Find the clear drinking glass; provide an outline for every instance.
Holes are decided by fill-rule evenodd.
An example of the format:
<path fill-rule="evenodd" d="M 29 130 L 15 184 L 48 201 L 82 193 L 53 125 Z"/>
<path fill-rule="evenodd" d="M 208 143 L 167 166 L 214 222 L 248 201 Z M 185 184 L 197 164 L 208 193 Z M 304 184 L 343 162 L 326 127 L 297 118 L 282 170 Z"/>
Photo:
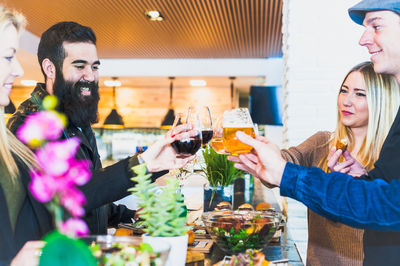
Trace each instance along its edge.
<path fill-rule="evenodd" d="M 198 134 L 187 137 L 189 138 L 174 141 L 171 145 L 177 154 L 185 156 L 193 155 L 200 149 L 202 141 L 202 137 L 201 130 L 200 121 L 198 113 L 194 112 L 189 108 L 186 118 L 184 122 L 188 124 L 193 124 L 193 130 L 198 132 Z M 183 122 L 183 115 L 180 113 L 178 113 L 175 118 L 173 128 Z"/>
<path fill-rule="evenodd" d="M 221 154 L 226 154 L 224 155 L 230 154 L 225 150 L 223 142 L 223 118 L 222 116 L 218 118 L 217 118 L 214 124 L 213 125 L 213 136 L 209 144 L 214 150 L 216 153 Z"/>
<path fill-rule="evenodd" d="M 212 139 L 213 135 L 213 126 L 211 113 L 208 106 L 203 106 L 197 109 L 199 109 L 199 114 L 201 126 L 202 136 L 202 145 L 203 147 Z"/>
<path fill-rule="evenodd" d="M 237 108 L 229 111 L 224 111 L 223 122 L 223 140 L 224 148 L 231 154 L 235 156 L 244 153 L 249 153 L 252 149 L 252 147 L 242 143 L 237 139 L 236 134 L 237 131 L 241 131 L 255 138 L 255 132 L 253 123 L 248 108 Z"/>

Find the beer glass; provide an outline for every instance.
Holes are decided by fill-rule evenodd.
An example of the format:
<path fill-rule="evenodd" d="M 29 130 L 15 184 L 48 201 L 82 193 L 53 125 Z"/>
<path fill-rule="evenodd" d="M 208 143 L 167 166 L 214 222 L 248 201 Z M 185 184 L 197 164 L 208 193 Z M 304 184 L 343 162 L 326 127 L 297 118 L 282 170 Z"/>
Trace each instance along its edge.
<path fill-rule="evenodd" d="M 199 115 L 195 112 L 194 112 L 189 108 L 187 115 L 185 120 L 183 122 L 183 114 L 179 113 L 176 115 L 174 123 L 173 128 L 180 124 L 184 122 L 188 124 L 192 124 L 194 132 L 197 132 L 197 134 L 184 139 L 174 141 L 171 145 L 177 154 L 185 156 L 193 155 L 200 149 L 202 141 L 200 122 Z"/>
<path fill-rule="evenodd" d="M 255 137 L 254 125 L 250 116 L 248 108 L 237 108 L 230 111 L 224 111 L 223 122 L 223 141 L 224 147 L 231 155 L 237 156 L 243 153 L 249 153 L 252 149 L 252 147 L 242 143 L 237 139 L 236 134 L 237 131 L 241 131 L 253 137 Z"/>

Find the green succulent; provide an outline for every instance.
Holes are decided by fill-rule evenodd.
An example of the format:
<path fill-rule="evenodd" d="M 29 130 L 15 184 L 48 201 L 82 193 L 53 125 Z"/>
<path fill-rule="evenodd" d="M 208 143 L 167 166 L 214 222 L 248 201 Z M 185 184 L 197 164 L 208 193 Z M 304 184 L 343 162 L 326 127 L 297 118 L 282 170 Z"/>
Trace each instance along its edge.
<path fill-rule="evenodd" d="M 239 170 L 234 167 L 234 163 L 228 160 L 226 155 L 218 154 L 211 148 L 208 145 L 202 152 L 205 162 L 206 167 L 203 167 L 202 170 L 209 182 L 211 186 L 215 187 L 219 185 L 220 186 L 227 186 L 233 183 L 236 178 L 243 177 L 243 172 Z"/>
<path fill-rule="evenodd" d="M 166 179 L 167 184 L 160 193 L 155 189 L 156 185 L 152 183 L 150 178 L 151 174 L 146 174 L 146 168 L 145 164 L 141 164 L 131 168 L 136 175 L 130 179 L 137 184 L 128 190 L 138 197 L 139 202 L 138 206 L 144 209 L 140 211 L 140 218 L 144 220 L 141 223 L 145 226 L 143 230 L 151 236 L 162 237 L 180 236 L 184 235 L 191 228 L 186 225 L 186 216 L 187 210 L 184 204 L 184 198 L 182 194 L 179 190 L 179 182 L 176 178 Z"/>

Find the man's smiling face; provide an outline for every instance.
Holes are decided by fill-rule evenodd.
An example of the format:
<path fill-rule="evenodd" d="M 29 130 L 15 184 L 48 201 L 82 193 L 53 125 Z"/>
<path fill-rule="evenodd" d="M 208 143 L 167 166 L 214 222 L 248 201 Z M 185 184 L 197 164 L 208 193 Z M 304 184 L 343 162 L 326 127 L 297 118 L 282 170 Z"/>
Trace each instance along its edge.
<path fill-rule="evenodd" d="M 365 26 L 365 30 L 359 42 L 360 45 L 366 47 L 371 55 L 371 60 L 374 64 L 374 70 L 378 73 L 394 74 L 399 82 L 400 80 L 400 16 L 392 11 L 372 11 L 366 13 L 363 25 Z"/>

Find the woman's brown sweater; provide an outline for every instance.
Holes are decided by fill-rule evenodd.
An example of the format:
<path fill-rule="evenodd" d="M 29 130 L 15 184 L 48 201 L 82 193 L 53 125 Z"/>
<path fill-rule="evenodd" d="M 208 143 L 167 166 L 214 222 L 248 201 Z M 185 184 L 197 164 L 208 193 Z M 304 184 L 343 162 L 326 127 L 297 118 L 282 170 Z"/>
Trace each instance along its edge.
<path fill-rule="evenodd" d="M 323 217 L 308 209 L 308 237 L 307 260 L 307 265 L 322 265 L 326 266 L 349 265 L 362 265 L 364 256 L 363 249 L 363 236 L 364 230 L 356 229 L 335 221 L 330 220 Z M 284 159 L 290 162 L 306 166 L 318 166 L 322 158 L 328 157 L 329 149 L 328 141 L 331 135 L 331 132 L 318 132 L 296 147 L 292 147 L 287 150 L 283 149 L 281 153 Z"/>

